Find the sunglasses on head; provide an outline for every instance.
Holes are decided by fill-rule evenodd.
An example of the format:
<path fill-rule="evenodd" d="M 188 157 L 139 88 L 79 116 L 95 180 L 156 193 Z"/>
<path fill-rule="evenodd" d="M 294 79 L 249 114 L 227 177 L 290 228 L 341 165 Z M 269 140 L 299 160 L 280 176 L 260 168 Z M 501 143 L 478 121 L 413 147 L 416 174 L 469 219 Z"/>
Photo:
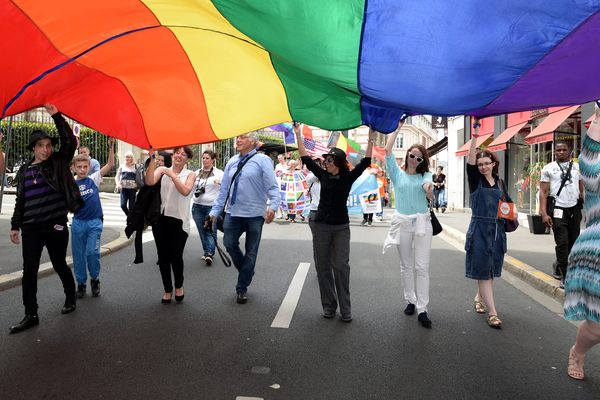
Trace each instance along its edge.
<path fill-rule="evenodd" d="M 409 153 L 409 158 L 414 159 L 416 159 L 417 162 L 420 163 L 424 160 L 423 158 L 415 155 L 416 154 Z"/>

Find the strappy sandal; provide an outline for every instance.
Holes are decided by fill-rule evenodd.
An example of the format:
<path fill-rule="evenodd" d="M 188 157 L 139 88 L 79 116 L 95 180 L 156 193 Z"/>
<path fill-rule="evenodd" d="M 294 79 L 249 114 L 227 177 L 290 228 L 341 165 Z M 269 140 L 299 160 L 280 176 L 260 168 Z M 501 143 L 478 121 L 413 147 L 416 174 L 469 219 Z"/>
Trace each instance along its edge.
<path fill-rule="evenodd" d="M 569 350 L 568 367 L 567 372 L 568 376 L 576 380 L 583 380 L 584 378 L 583 363 L 583 359 L 579 362 L 574 354 L 573 347 Z"/>
<path fill-rule="evenodd" d="M 495 329 L 500 329 L 502 325 L 502 320 L 496 315 L 489 315 L 487 319 L 487 322 L 489 326 Z"/>
<path fill-rule="evenodd" d="M 480 314 L 483 314 L 487 312 L 487 308 L 484 303 L 483 300 L 480 300 L 474 299 L 473 303 L 475 311 Z"/>

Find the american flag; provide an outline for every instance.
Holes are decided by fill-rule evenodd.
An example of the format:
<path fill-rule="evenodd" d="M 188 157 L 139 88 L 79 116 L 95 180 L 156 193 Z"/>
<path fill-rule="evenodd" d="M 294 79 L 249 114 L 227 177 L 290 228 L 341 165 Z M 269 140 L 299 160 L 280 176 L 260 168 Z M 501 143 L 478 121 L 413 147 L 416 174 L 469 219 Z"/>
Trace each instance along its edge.
<path fill-rule="evenodd" d="M 323 143 L 315 141 L 316 140 L 305 138 L 303 138 L 303 142 L 305 147 L 307 151 L 310 156 L 317 155 L 322 156 L 320 155 L 325 154 L 329 152 L 329 148 L 324 145 Z"/>

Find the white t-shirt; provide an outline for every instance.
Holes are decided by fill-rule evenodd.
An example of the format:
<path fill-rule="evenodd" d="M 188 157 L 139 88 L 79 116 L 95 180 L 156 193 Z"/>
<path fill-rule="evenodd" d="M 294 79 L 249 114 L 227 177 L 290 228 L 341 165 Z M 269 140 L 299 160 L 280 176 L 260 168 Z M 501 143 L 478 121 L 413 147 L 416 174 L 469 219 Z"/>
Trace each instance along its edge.
<path fill-rule="evenodd" d="M 320 195 L 321 185 L 319 179 L 311 172 L 306 176 L 306 181 L 309 186 L 309 191 L 311 198 L 310 211 L 317 211 L 320 199 Z"/>
<path fill-rule="evenodd" d="M 574 162 L 570 173 L 571 179 L 566 181 L 564 186 L 560 194 L 560 197 L 556 198 L 555 206 L 566 208 L 572 207 L 576 205 L 580 195 L 579 186 L 580 175 L 578 163 Z M 567 172 L 569 162 L 561 163 L 560 168 L 558 163 L 555 161 L 548 164 L 542 169 L 540 182 L 550 182 L 550 191 L 549 196 L 555 197 L 561 185 L 563 171 Z"/>
<path fill-rule="evenodd" d="M 206 179 L 206 172 L 204 178 L 202 175 L 202 168 L 195 171 L 197 177 L 193 191 L 195 193 L 199 188 L 204 187 L 206 192 L 197 197 L 194 194 L 193 201 L 196 204 L 207 206 L 212 206 L 214 201 L 218 196 L 220 189 L 220 184 L 223 178 L 223 171 L 215 167 L 214 166 L 211 175 Z M 220 183 L 215 183 L 215 180 Z"/>
<path fill-rule="evenodd" d="M 183 221 L 182 229 L 189 234 L 190 226 L 190 200 L 193 195 L 193 189 L 188 196 L 183 196 L 177 189 L 173 181 L 170 177 L 163 175 L 161 179 L 161 213 L 167 216 L 179 219 Z M 184 168 L 178 175 L 180 181 L 185 184 L 189 175 L 192 171 Z"/>

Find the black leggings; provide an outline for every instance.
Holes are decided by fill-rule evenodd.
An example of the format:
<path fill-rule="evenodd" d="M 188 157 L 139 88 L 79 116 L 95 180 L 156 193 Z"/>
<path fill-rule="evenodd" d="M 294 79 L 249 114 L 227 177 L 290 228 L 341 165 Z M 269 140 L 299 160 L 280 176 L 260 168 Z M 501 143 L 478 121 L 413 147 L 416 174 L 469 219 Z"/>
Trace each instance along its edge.
<path fill-rule="evenodd" d="M 171 275 L 171 270 L 173 273 L 175 288 L 182 288 L 184 279 L 183 274 L 184 267 L 183 258 L 183 253 L 188 235 L 182 228 L 183 221 L 179 219 L 161 215 L 158 222 L 154 227 L 156 232 L 156 240 L 159 262 L 159 267 L 165 292 L 170 294 L 173 290 L 173 285 Z"/>

